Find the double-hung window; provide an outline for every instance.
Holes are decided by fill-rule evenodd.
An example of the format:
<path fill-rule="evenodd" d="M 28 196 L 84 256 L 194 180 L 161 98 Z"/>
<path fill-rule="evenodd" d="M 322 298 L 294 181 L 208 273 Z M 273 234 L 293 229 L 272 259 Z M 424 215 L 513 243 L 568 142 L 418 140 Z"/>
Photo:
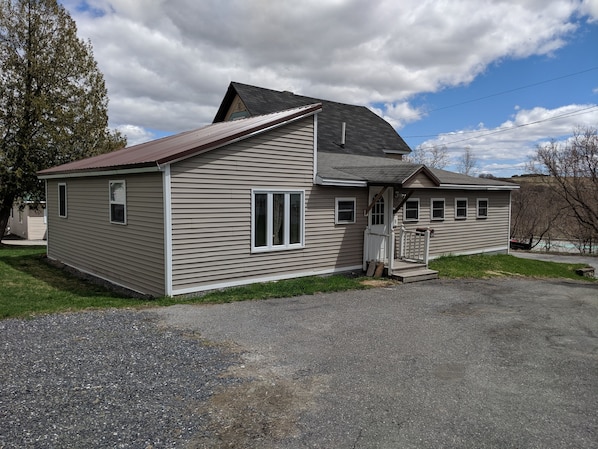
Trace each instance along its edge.
<path fill-rule="evenodd" d="M 355 223 L 356 199 L 354 198 L 336 198 L 335 211 L 335 224 L 348 224 Z"/>
<path fill-rule="evenodd" d="M 445 200 L 443 199 L 432 199 L 431 202 L 431 220 L 444 220 L 445 210 Z"/>
<path fill-rule="evenodd" d="M 251 243 L 252 251 L 256 252 L 300 248 L 304 246 L 304 191 L 256 190 L 252 190 L 252 228 Z"/>
<path fill-rule="evenodd" d="M 467 217 L 467 209 L 468 207 L 466 198 L 456 198 L 455 201 L 455 219 L 466 219 Z"/>
<path fill-rule="evenodd" d="M 58 183 L 58 216 L 62 218 L 67 218 L 67 187 L 66 183 Z"/>
<path fill-rule="evenodd" d="M 404 208 L 404 221 L 419 221 L 419 199 L 412 199 L 405 202 Z"/>
<path fill-rule="evenodd" d="M 110 214 L 110 222 L 118 224 L 126 224 L 126 185 L 124 179 L 119 181 L 109 181 L 109 192 Z"/>
<path fill-rule="evenodd" d="M 477 218 L 487 218 L 488 216 L 488 199 L 477 199 Z"/>

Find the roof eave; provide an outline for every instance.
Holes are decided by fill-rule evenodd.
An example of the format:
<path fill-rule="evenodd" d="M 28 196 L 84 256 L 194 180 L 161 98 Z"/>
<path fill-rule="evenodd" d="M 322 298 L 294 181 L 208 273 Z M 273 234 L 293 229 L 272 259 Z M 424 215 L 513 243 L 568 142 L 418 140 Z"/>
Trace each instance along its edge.
<path fill-rule="evenodd" d="M 326 186 L 349 187 L 368 187 L 368 181 L 358 180 L 349 180 L 328 178 L 322 177 L 318 174 L 316 177 L 316 184 L 319 185 Z"/>
<path fill-rule="evenodd" d="M 136 164 L 127 166 L 107 167 L 100 167 L 91 169 L 62 171 L 58 172 L 54 171 L 44 174 L 44 170 L 37 173 L 37 177 L 42 180 L 53 179 L 100 176 L 108 176 L 156 172 L 161 171 L 161 167 L 153 162 L 146 164 Z"/>
<path fill-rule="evenodd" d="M 495 191 L 515 190 L 519 189 L 519 185 L 485 185 L 477 184 L 473 185 L 467 184 L 440 184 L 439 187 L 440 189 L 455 190 L 497 190 Z"/>

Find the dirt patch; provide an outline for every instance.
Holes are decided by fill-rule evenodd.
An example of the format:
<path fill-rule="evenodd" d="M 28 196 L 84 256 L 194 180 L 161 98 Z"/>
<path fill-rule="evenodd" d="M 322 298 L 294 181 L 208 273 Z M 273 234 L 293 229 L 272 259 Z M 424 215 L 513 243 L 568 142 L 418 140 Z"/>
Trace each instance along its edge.
<path fill-rule="evenodd" d="M 217 390 L 206 404 L 201 406 L 198 411 L 203 415 L 209 417 L 210 422 L 207 427 L 208 434 L 197 437 L 189 447 L 194 449 L 205 448 L 262 448 L 266 449 L 276 447 L 284 440 L 298 435 L 299 431 L 297 426 L 301 413 L 316 406 L 314 400 L 315 394 L 327 388 L 327 382 L 314 376 L 290 376 L 262 368 L 263 360 L 259 356 L 254 358 L 244 357 L 248 363 L 232 369 L 227 375 L 241 380 L 240 382 Z"/>
<path fill-rule="evenodd" d="M 379 287 L 384 287 L 396 285 L 396 282 L 393 281 L 388 279 L 366 279 L 359 282 L 363 285 L 376 288 Z"/>

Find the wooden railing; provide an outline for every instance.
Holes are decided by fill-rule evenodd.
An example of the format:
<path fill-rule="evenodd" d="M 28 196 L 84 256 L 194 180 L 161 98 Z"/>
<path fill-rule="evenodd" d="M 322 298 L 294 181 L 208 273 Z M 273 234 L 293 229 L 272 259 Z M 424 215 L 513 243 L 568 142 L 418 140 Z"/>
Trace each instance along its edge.
<path fill-rule="evenodd" d="M 401 260 L 422 263 L 427 266 L 429 257 L 429 250 L 430 236 L 432 231 L 428 228 L 415 230 L 416 231 L 406 230 L 403 225 L 402 225 L 399 231 L 399 237 L 397 240 L 395 247 L 395 258 Z"/>

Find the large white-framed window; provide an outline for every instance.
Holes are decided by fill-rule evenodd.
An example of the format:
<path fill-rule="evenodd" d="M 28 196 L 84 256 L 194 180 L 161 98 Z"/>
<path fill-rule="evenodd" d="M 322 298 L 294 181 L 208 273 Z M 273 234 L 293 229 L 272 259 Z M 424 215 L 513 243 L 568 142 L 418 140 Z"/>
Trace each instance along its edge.
<path fill-rule="evenodd" d="M 488 216 L 488 209 L 489 203 L 487 198 L 478 198 L 477 201 L 477 218 L 487 218 Z"/>
<path fill-rule="evenodd" d="M 438 198 L 431 198 L 431 220 L 434 221 L 444 220 L 445 216 L 445 200 Z"/>
<path fill-rule="evenodd" d="M 124 180 L 111 180 L 109 183 L 109 192 L 110 214 L 110 222 L 117 224 L 126 224 L 127 215 L 126 210 L 126 184 Z"/>
<path fill-rule="evenodd" d="M 468 201 L 467 198 L 456 198 L 455 201 L 455 219 L 463 220 L 467 218 Z"/>
<path fill-rule="evenodd" d="M 58 183 L 58 216 L 62 218 L 67 218 L 67 183 Z"/>
<path fill-rule="evenodd" d="M 420 209 L 420 199 L 411 199 L 406 201 L 404 207 L 404 221 L 406 222 L 415 221 L 419 221 Z"/>
<path fill-rule="evenodd" d="M 356 211 L 356 198 L 335 198 L 335 224 L 350 224 L 355 223 Z"/>
<path fill-rule="evenodd" d="M 252 252 L 260 252 L 303 248 L 305 239 L 304 234 L 305 224 L 304 201 L 305 193 L 301 190 L 284 190 L 252 189 L 252 214 L 251 247 Z"/>

